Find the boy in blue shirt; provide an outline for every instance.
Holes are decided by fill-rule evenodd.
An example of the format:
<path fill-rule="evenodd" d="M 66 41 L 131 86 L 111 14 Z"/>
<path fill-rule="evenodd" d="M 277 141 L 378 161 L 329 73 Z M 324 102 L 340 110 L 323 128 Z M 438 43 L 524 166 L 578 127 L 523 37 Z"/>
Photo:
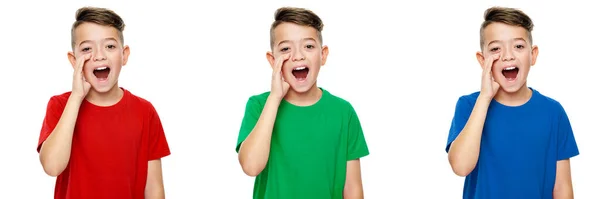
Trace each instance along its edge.
<path fill-rule="evenodd" d="M 526 14 L 515 8 L 493 7 L 486 10 L 484 16 L 485 20 L 480 27 L 480 42 L 481 52 L 477 52 L 476 56 L 483 70 L 482 76 L 481 91 L 462 96 L 458 100 L 449 133 L 446 149 L 451 167 L 458 176 L 466 176 L 463 193 L 465 199 L 491 198 L 506 199 L 536 199 L 573 198 L 573 192 L 569 159 L 579 154 L 578 149 L 567 114 L 560 103 L 532 88 L 527 86 L 527 77 L 530 67 L 535 64 L 538 53 L 538 47 L 532 44 L 532 36 L 533 22 Z"/>

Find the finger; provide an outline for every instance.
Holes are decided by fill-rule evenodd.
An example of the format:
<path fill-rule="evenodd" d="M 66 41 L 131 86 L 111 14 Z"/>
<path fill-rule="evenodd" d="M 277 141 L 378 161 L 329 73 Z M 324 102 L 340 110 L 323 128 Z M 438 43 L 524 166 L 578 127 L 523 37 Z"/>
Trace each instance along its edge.
<path fill-rule="evenodd" d="M 273 71 L 273 75 L 274 77 L 278 75 L 280 72 L 279 66 L 281 65 L 280 62 L 282 61 L 282 57 L 280 56 L 275 59 L 275 63 L 272 69 Z"/>
<path fill-rule="evenodd" d="M 485 72 L 487 73 L 491 72 L 492 67 L 494 62 L 499 58 L 499 54 L 494 54 L 489 56 L 487 56 L 489 57 L 485 60 L 486 64 Z"/>
<path fill-rule="evenodd" d="M 77 73 L 83 72 L 82 71 L 83 67 L 85 64 L 85 62 L 91 58 L 91 54 L 85 54 L 81 56 L 80 56 L 78 60 L 77 61 Z"/>
<path fill-rule="evenodd" d="M 281 71 L 282 67 L 284 62 L 289 59 L 290 55 L 291 54 L 283 54 L 285 55 L 281 55 L 278 59 L 277 66 L 276 64 L 276 69 L 277 71 Z"/>

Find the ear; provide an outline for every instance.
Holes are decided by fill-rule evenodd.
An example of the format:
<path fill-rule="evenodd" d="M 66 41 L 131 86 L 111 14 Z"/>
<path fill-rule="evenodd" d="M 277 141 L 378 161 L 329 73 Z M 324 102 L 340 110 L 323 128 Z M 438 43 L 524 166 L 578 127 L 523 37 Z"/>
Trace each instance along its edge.
<path fill-rule="evenodd" d="M 68 52 L 67 54 L 69 62 L 71 63 L 73 69 L 75 69 L 76 63 L 76 58 L 73 52 Z"/>
<path fill-rule="evenodd" d="M 482 52 L 477 52 L 476 55 L 476 57 L 482 69 L 484 69 L 485 58 Z"/>
<path fill-rule="evenodd" d="M 322 48 L 321 61 L 321 66 L 325 65 L 325 63 L 326 63 L 329 52 L 328 46 L 324 45 Z"/>
<path fill-rule="evenodd" d="M 128 58 L 130 54 L 130 49 L 128 45 L 125 45 L 123 51 L 123 64 L 121 65 L 126 65 L 128 60 Z"/>
<path fill-rule="evenodd" d="M 266 57 L 268 61 L 271 66 L 271 68 L 273 68 L 275 64 L 275 58 L 272 52 L 270 52 L 270 51 L 266 53 Z"/>
<path fill-rule="evenodd" d="M 537 59 L 538 53 L 539 49 L 538 51 L 538 46 L 534 45 L 532 47 L 531 63 L 532 66 L 535 65 Z"/>

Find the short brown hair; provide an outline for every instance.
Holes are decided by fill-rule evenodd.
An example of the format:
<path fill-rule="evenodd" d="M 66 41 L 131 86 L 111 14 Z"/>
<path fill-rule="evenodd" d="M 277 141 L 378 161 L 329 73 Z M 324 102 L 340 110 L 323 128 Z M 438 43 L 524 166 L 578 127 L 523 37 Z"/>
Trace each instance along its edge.
<path fill-rule="evenodd" d="M 75 29 L 80 25 L 86 22 L 93 23 L 100 25 L 113 27 L 113 28 L 117 29 L 119 34 L 119 39 L 123 45 L 124 41 L 123 33 L 125 26 L 124 22 L 120 16 L 113 11 L 105 8 L 89 7 L 82 7 L 76 11 L 76 17 L 75 15 L 76 21 L 72 24 L 71 35 L 72 47 L 76 46 L 75 45 Z"/>
<path fill-rule="evenodd" d="M 484 42 L 484 29 L 489 25 L 494 22 L 503 23 L 509 25 L 521 27 L 527 30 L 529 42 L 533 43 L 532 37 L 532 33 L 534 25 L 530 17 L 522 11 L 514 8 L 500 7 L 492 7 L 487 9 L 484 13 L 484 21 L 481 26 L 480 31 L 480 46 L 483 50 Z"/>
<path fill-rule="evenodd" d="M 270 34 L 270 39 L 271 49 L 274 45 L 275 40 L 274 35 L 274 29 L 279 25 L 286 22 L 291 23 L 302 26 L 308 26 L 313 28 L 317 30 L 317 33 L 319 41 L 322 45 L 323 40 L 321 32 L 322 32 L 324 25 L 320 17 L 310 10 L 302 8 L 288 7 L 282 7 L 277 9 L 274 16 L 275 20 L 271 25 Z"/>

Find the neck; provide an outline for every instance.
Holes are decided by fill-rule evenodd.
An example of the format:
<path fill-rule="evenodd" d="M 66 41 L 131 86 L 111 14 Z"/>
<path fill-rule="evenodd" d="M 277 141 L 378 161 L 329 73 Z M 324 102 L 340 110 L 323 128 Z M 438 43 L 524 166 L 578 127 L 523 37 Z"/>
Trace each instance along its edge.
<path fill-rule="evenodd" d="M 117 84 L 114 85 L 109 91 L 104 93 L 100 93 L 95 90 L 92 87 L 89 92 L 85 99 L 89 102 L 95 105 L 100 106 L 111 106 L 119 102 L 121 99 L 123 95 L 123 90 L 119 88 Z"/>
<path fill-rule="evenodd" d="M 502 104 L 509 106 L 519 106 L 524 104 L 529 101 L 532 95 L 532 90 L 528 88 L 526 84 L 524 84 L 518 91 L 511 93 L 506 92 L 502 89 L 500 89 L 494 98 L 497 101 Z"/>
<path fill-rule="evenodd" d="M 299 93 L 297 92 L 292 89 L 290 89 L 284 98 L 288 102 L 297 106 L 309 106 L 314 104 L 318 102 L 320 99 L 322 95 L 322 90 L 321 90 L 314 84 L 307 92 Z"/>

